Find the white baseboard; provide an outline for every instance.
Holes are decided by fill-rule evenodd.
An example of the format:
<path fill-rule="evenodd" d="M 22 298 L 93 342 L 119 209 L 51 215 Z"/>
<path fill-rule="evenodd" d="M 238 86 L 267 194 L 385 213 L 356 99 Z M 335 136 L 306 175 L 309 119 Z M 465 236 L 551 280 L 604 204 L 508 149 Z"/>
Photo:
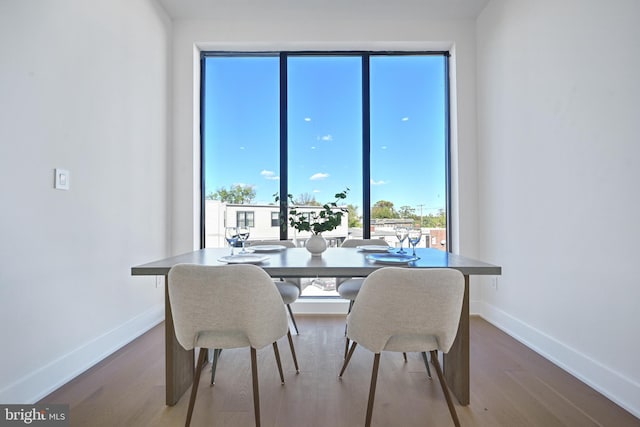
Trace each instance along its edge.
<path fill-rule="evenodd" d="M 482 301 L 471 300 L 470 303 L 470 315 L 478 315 L 482 316 L 482 311 L 484 304 Z"/>
<path fill-rule="evenodd" d="M 300 298 L 295 303 L 291 304 L 294 314 L 327 314 L 325 315 L 341 314 L 346 316 L 348 310 L 349 302 L 348 300 L 333 298 Z"/>
<path fill-rule="evenodd" d="M 475 305 L 475 312 L 492 324 L 577 378 L 596 390 L 635 416 L 640 418 L 640 385 L 632 380 L 591 358 L 564 344 L 492 305 L 477 301 Z"/>
<path fill-rule="evenodd" d="M 88 342 L 11 384 L 0 391 L 0 402 L 7 404 L 33 404 L 57 389 L 147 331 L 164 320 L 164 305 L 160 305 L 150 309 L 119 326 Z"/>

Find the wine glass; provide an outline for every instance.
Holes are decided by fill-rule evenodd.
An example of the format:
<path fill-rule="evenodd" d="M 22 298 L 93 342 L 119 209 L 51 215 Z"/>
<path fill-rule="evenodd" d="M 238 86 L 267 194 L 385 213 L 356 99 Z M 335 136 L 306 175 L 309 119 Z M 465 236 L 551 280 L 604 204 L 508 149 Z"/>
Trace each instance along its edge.
<path fill-rule="evenodd" d="M 241 242 L 242 246 L 242 250 L 238 253 L 245 254 L 250 252 L 245 250 L 245 243 L 248 239 L 250 234 L 250 228 L 246 226 L 241 226 L 237 228 L 238 237 Z"/>
<path fill-rule="evenodd" d="M 400 249 L 397 253 L 401 254 L 405 254 L 406 252 L 403 248 L 403 243 L 406 238 L 407 238 L 408 230 L 406 227 L 399 226 L 401 227 L 396 227 L 395 232 L 396 232 L 396 236 L 400 242 Z"/>
<path fill-rule="evenodd" d="M 234 248 L 238 240 L 238 236 L 237 227 L 226 227 L 225 230 L 225 238 L 231 248 L 231 255 L 234 255 Z"/>
<path fill-rule="evenodd" d="M 420 242 L 422 234 L 422 232 L 421 228 L 413 228 L 408 231 L 408 240 L 409 244 L 413 247 L 413 255 L 415 258 L 416 254 L 415 249 L 416 245 Z"/>

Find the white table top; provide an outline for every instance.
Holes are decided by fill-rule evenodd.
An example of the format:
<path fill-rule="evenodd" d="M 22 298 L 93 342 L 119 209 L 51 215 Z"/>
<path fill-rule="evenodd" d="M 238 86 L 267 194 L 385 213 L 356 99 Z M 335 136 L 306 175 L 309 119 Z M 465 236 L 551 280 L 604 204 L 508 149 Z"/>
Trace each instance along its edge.
<path fill-rule="evenodd" d="M 280 252 L 260 253 L 270 258 L 259 265 L 272 277 L 345 277 L 366 276 L 376 269 L 389 265 L 377 263 L 366 259 L 367 254 L 354 248 L 329 248 L 319 257 L 313 257 L 305 248 L 289 248 Z M 501 267 L 454 254 L 430 248 L 416 248 L 416 254 L 421 258 L 413 263 L 398 265 L 410 268 L 452 268 L 460 271 L 466 275 L 501 275 Z M 181 263 L 208 265 L 226 265 L 219 258 L 230 254 L 230 248 L 207 248 L 132 267 L 131 275 L 166 275 L 172 266 Z M 240 249 L 236 247 L 235 251 L 236 255 Z"/>

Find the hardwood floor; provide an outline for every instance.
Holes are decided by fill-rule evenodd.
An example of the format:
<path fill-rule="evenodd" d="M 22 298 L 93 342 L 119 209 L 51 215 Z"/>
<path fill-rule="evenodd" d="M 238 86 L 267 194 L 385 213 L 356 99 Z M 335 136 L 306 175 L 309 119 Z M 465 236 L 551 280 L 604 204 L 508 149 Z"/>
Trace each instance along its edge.
<path fill-rule="evenodd" d="M 640 420 L 477 316 L 471 319 L 471 403 L 467 408 L 455 404 L 462 426 L 640 426 Z M 357 349 L 341 381 L 337 377 L 341 366 L 344 347 L 344 316 L 301 316 L 297 318 L 301 334 L 294 337 L 301 372 L 296 376 L 285 337 L 279 344 L 285 375 L 285 386 L 280 384 L 272 348 L 268 346 L 258 352 L 262 425 L 278 427 L 351 427 L 364 425 L 373 354 L 362 348 Z M 40 403 L 70 403 L 70 426 L 173 426 L 184 425 L 189 395 L 188 391 L 173 408 L 164 405 L 164 384 L 163 325 L 159 325 L 44 399 Z M 453 426 L 437 377 L 429 381 L 420 354 L 409 354 L 407 364 L 399 353 L 382 353 L 373 420 L 373 426 Z M 210 365 L 203 371 L 191 426 L 254 426 L 249 349 L 224 350 L 218 366 L 215 387 L 209 387 Z"/>

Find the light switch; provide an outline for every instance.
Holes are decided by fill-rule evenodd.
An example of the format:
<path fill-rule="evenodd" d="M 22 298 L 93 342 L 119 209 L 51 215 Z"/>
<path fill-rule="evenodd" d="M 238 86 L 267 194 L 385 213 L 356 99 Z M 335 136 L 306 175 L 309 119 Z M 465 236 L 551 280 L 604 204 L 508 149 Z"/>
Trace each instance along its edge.
<path fill-rule="evenodd" d="M 55 175 L 54 188 L 61 190 L 69 190 L 70 182 L 70 175 L 68 170 L 56 168 L 55 171 Z"/>

